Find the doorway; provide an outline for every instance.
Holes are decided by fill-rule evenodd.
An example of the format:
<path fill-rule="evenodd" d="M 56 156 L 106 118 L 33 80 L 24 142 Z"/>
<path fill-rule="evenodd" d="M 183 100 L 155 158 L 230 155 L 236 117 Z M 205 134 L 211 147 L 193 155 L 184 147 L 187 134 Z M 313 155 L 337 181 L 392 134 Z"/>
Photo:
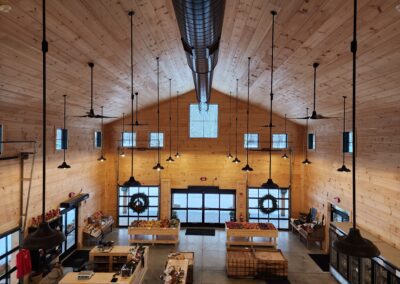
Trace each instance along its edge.
<path fill-rule="evenodd" d="M 171 194 L 171 216 L 176 215 L 176 217 L 180 219 L 182 226 L 200 226 L 223 227 L 226 221 L 228 221 L 236 215 L 236 191 L 234 190 L 219 189 L 218 187 L 190 187 L 187 189 L 172 189 Z"/>
<path fill-rule="evenodd" d="M 60 260 L 64 259 L 68 255 L 77 248 L 77 240 L 78 234 L 77 230 L 78 210 L 76 206 L 75 206 L 61 210 L 61 214 L 62 220 L 62 224 L 61 228 L 65 236 L 65 241 L 61 245 L 61 251 Z"/>

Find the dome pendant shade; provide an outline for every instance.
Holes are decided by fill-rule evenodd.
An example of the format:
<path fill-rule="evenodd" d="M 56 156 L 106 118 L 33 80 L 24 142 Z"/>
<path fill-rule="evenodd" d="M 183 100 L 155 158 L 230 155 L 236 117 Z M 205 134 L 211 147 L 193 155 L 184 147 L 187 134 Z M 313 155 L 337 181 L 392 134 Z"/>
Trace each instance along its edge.
<path fill-rule="evenodd" d="M 172 157 L 172 156 L 170 156 L 165 160 L 170 163 L 175 161 L 174 160 Z"/>
<path fill-rule="evenodd" d="M 279 185 L 273 182 L 274 181 L 270 178 L 266 181 L 268 182 L 263 183 L 261 186 L 261 188 L 276 189 L 280 189 Z"/>
<path fill-rule="evenodd" d="M 100 158 L 96 159 L 101 162 L 107 161 L 106 160 L 106 158 L 102 155 L 101 154 Z"/>
<path fill-rule="evenodd" d="M 242 168 L 242 171 L 244 171 L 248 172 L 253 171 L 253 167 L 252 169 L 247 163 L 246 166 Z"/>
<path fill-rule="evenodd" d="M 288 157 L 286 153 L 284 153 L 284 156 L 283 154 L 281 158 L 286 159 L 288 159 Z"/>
<path fill-rule="evenodd" d="M 350 168 L 349 170 L 344 164 L 339 168 L 336 170 L 339 172 L 351 172 Z"/>
<path fill-rule="evenodd" d="M 155 170 L 160 171 L 164 169 L 164 168 L 160 163 L 156 163 L 158 164 L 152 168 Z"/>
<path fill-rule="evenodd" d="M 50 227 L 48 222 L 43 222 L 39 224 L 39 225 L 36 231 L 32 233 L 27 236 L 23 243 L 23 247 L 30 250 L 51 249 L 59 245 L 64 241 L 65 241 L 65 237 L 63 233 Z"/>
<path fill-rule="evenodd" d="M 175 155 L 176 158 L 180 158 L 181 156 L 181 155 L 178 151 Z"/>
<path fill-rule="evenodd" d="M 57 167 L 60 169 L 67 169 L 71 168 L 70 164 L 69 166 L 65 161 L 60 165 Z"/>
<path fill-rule="evenodd" d="M 379 249 L 370 241 L 362 237 L 359 229 L 350 228 L 348 235 L 338 239 L 333 242 L 333 248 L 339 252 L 355 257 L 368 258 L 376 257 L 380 255 Z"/>
<path fill-rule="evenodd" d="M 309 158 L 307 158 L 303 161 L 302 162 L 303 164 L 308 165 L 312 163 L 312 162 L 307 159 Z"/>
<path fill-rule="evenodd" d="M 128 180 L 121 185 L 119 186 L 122 187 L 127 188 L 132 187 L 136 187 L 141 186 L 141 183 L 139 181 L 135 180 L 135 179 L 132 175 Z"/>
<path fill-rule="evenodd" d="M 241 162 L 236 156 L 235 158 L 232 162 L 236 164 L 240 163 Z"/>
<path fill-rule="evenodd" d="M 233 157 L 231 153 L 227 153 L 229 154 L 226 156 L 228 159 L 232 159 Z"/>

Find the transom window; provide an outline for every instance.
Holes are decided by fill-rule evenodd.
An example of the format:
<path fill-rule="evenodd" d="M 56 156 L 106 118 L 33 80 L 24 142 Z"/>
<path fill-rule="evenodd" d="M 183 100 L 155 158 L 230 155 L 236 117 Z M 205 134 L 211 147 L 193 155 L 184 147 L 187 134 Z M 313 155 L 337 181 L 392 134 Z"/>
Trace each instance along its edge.
<path fill-rule="evenodd" d="M 138 187 L 133 187 L 127 188 L 123 187 L 119 187 L 118 192 L 119 192 L 118 205 L 118 223 L 120 227 L 126 227 L 130 225 L 132 221 L 139 220 L 157 220 L 159 213 L 159 187 L 155 186 L 142 186 Z M 142 213 L 137 213 L 128 207 L 129 203 L 132 194 L 142 193 L 146 194 L 149 198 L 149 207 Z"/>
<path fill-rule="evenodd" d="M 0 124 L 0 156 L 3 152 L 3 145 L 2 140 L 3 142 L 3 125 Z"/>
<path fill-rule="evenodd" d="M 259 147 L 259 138 L 257 133 L 245 133 L 244 136 L 244 148 L 255 149 Z"/>
<path fill-rule="evenodd" d="M 199 104 L 190 104 L 190 138 L 218 138 L 218 104 L 209 104 L 207 110 L 206 107 L 199 108 Z"/>
<path fill-rule="evenodd" d="M 287 134 L 272 134 L 272 147 L 275 149 L 286 149 L 288 144 L 287 141 Z"/>
<path fill-rule="evenodd" d="M 152 148 L 156 148 L 160 147 L 160 148 L 164 147 L 164 133 L 160 132 L 160 133 L 155 132 L 151 132 L 150 134 L 149 141 L 149 147 Z"/>
<path fill-rule="evenodd" d="M 276 189 L 254 188 L 248 188 L 248 214 L 249 222 L 268 222 L 274 224 L 275 227 L 279 229 L 289 229 L 290 211 L 290 189 Z M 268 194 L 276 198 L 277 202 L 277 210 L 271 213 L 267 214 L 263 213 L 260 209 L 259 204 L 259 200 Z M 264 208 L 272 207 L 272 202 L 268 200 L 264 202 Z"/>
<path fill-rule="evenodd" d="M 343 152 L 346 153 L 353 153 L 353 133 L 351 132 L 343 132 Z"/>
<path fill-rule="evenodd" d="M 56 150 L 60 150 L 67 149 L 68 147 L 68 131 L 67 129 L 57 128 L 56 131 L 56 141 L 55 147 L 56 145 Z"/>
<path fill-rule="evenodd" d="M 19 250 L 19 230 L 20 229 L 16 228 L 12 230 L 0 235 L 0 283 L 18 283 L 16 272 L 16 256 Z"/>
<path fill-rule="evenodd" d="M 122 147 L 136 147 L 136 133 L 134 132 L 122 132 Z"/>
<path fill-rule="evenodd" d="M 94 144 L 95 148 L 101 148 L 102 146 L 102 132 L 100 131 L 95 131 L 94 136 Z"/>
<path fill-rule="evenodd" d="M 313 133 L 308 133 L 308 139 L 307 146 L 309 150 L 315 150 L 316 145 L 315 140 L 315 134 Z"/>

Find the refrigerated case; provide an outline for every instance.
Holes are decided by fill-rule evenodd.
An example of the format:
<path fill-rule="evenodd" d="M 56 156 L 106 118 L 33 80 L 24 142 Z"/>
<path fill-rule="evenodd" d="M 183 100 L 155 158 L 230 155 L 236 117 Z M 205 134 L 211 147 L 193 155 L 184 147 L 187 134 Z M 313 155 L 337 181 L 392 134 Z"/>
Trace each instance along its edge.
<path fill-rule="evenodd" d="M 372 259 L 352 257 L 337 252 L 332 245 L 334 241 L 339 237 L 345 236 L 352 224 L 348 223 L 333 222 L 330 226 L 330 273 L 337 279 L 339 283 L 364 284 L 400 284 L 400 250 L 399 250 L 376 238 L 371 239 L 369 236 L 362 232 L 362 235 L 369 238 L 381 251 L 381 256 Z"/>

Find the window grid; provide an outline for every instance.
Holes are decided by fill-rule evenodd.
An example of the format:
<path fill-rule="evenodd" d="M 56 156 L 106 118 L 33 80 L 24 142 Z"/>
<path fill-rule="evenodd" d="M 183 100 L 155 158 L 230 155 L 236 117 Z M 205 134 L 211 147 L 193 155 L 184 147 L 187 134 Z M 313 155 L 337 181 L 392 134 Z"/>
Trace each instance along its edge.
<path fill-rule="evenodd" d="M 316 143 L 315 140 L 315 134 L 313 133 L 308 133 L 308 142 L 307 144 L 308 150 L 315 150 Z"/>
<path fill-rule="evenodd" d="M 160 132 L 159 133 L 155 132 L 151 132 L 150 134 L 149 145 L 150 148 L 159 148 L 157 147 L 163 148 L 164 146 L 164 133 Z"/>
<path fill-rule="evenodd" d="M 100 131 L 95 131 L 94 136 L 94 144 L 95 148 L 101 148 L 102 146 L 102 132 Z"/>
<path fill-rule="evenodd" d="M 290 189 L 286 188 L 282 189 L 275 189 L 255 188 L 251 187 L 253 188 L 248 188 L 248 216 L 249 222 L 265 222 L 272 223 L 277 229 L 281 229 L 285 230 L 289 229 L 290 211 Z M 260 211 L 259 206 L 259 199 L 266 195 L 266 194 L 270 194 L 276 198 L 278 203 L 278 209 L 270 214 L 265 214 Z"/>
<path fill-rule="evenodd" d="M 346 153 L 353 153 L 353 133 L 351 132 L 343 132 L 343 152 Z"/>
<path fill-rule="evenodd" d="M 122 135 L 122 147 L 136 147 L 136 132 L 122 132 L 121 137 Z"/>
<path fill-rule="evenodd" d="M 244 136 L 244 148 L 247 149 L 247 148 L 252 149 L 257 149 L 259 146 L 259 138 L 257 133 L 245 133 Z"/>
<path fill-rule="evenodd" d="M 0 266 L 5 266 L 3 271 L 3 267 L 0 275 L 0 283 L 6 283 L 4 284 L 13 283 L 17 281 L 15 273 L 16 269 L 16 254 L 19 249 L 20 238 L 19 240 L 20 233 L 18 228 L 14 229 L 9 231 L 5 233 L 0 236 Z"/>
<path fill-rule="evenodd" d="M 62 141 L 63 139 L 62 134 L 62 130 L 61 128 L 57 128 L 56 131 L 56 150 L 62 150 Z"/>
<path fill-rule="evenodd" d="M 273 134 L 272 137 L 272 148 L 277 149 L 286 149 L 288 144 L 287 141 L 287 134 Z"/>
<path fill-rule="evenodd" d="M 198 104 L 190 104 L 190 121 L 189 134 L 190 138 L 218 138 L 218 104 L 208 104 L 208 110 L 204 107 L 200 108 Z"/>
<path fill-rule="evenodd" d="M 118 189 L 118 221 L 119 227 L 128 227 L 132 221 L 139 220 L 157 220 L 159 213 L 159 186 L 141 186 L 139 187 L 132 187 L 128 188 L 120 187 Z M 139 214 L 135 212 L 131 209 L 128 206 L 131 196 L 137 193 L 142 193 L 146 194 L 149 198 L 149 208 L 144 212 Z"/>

